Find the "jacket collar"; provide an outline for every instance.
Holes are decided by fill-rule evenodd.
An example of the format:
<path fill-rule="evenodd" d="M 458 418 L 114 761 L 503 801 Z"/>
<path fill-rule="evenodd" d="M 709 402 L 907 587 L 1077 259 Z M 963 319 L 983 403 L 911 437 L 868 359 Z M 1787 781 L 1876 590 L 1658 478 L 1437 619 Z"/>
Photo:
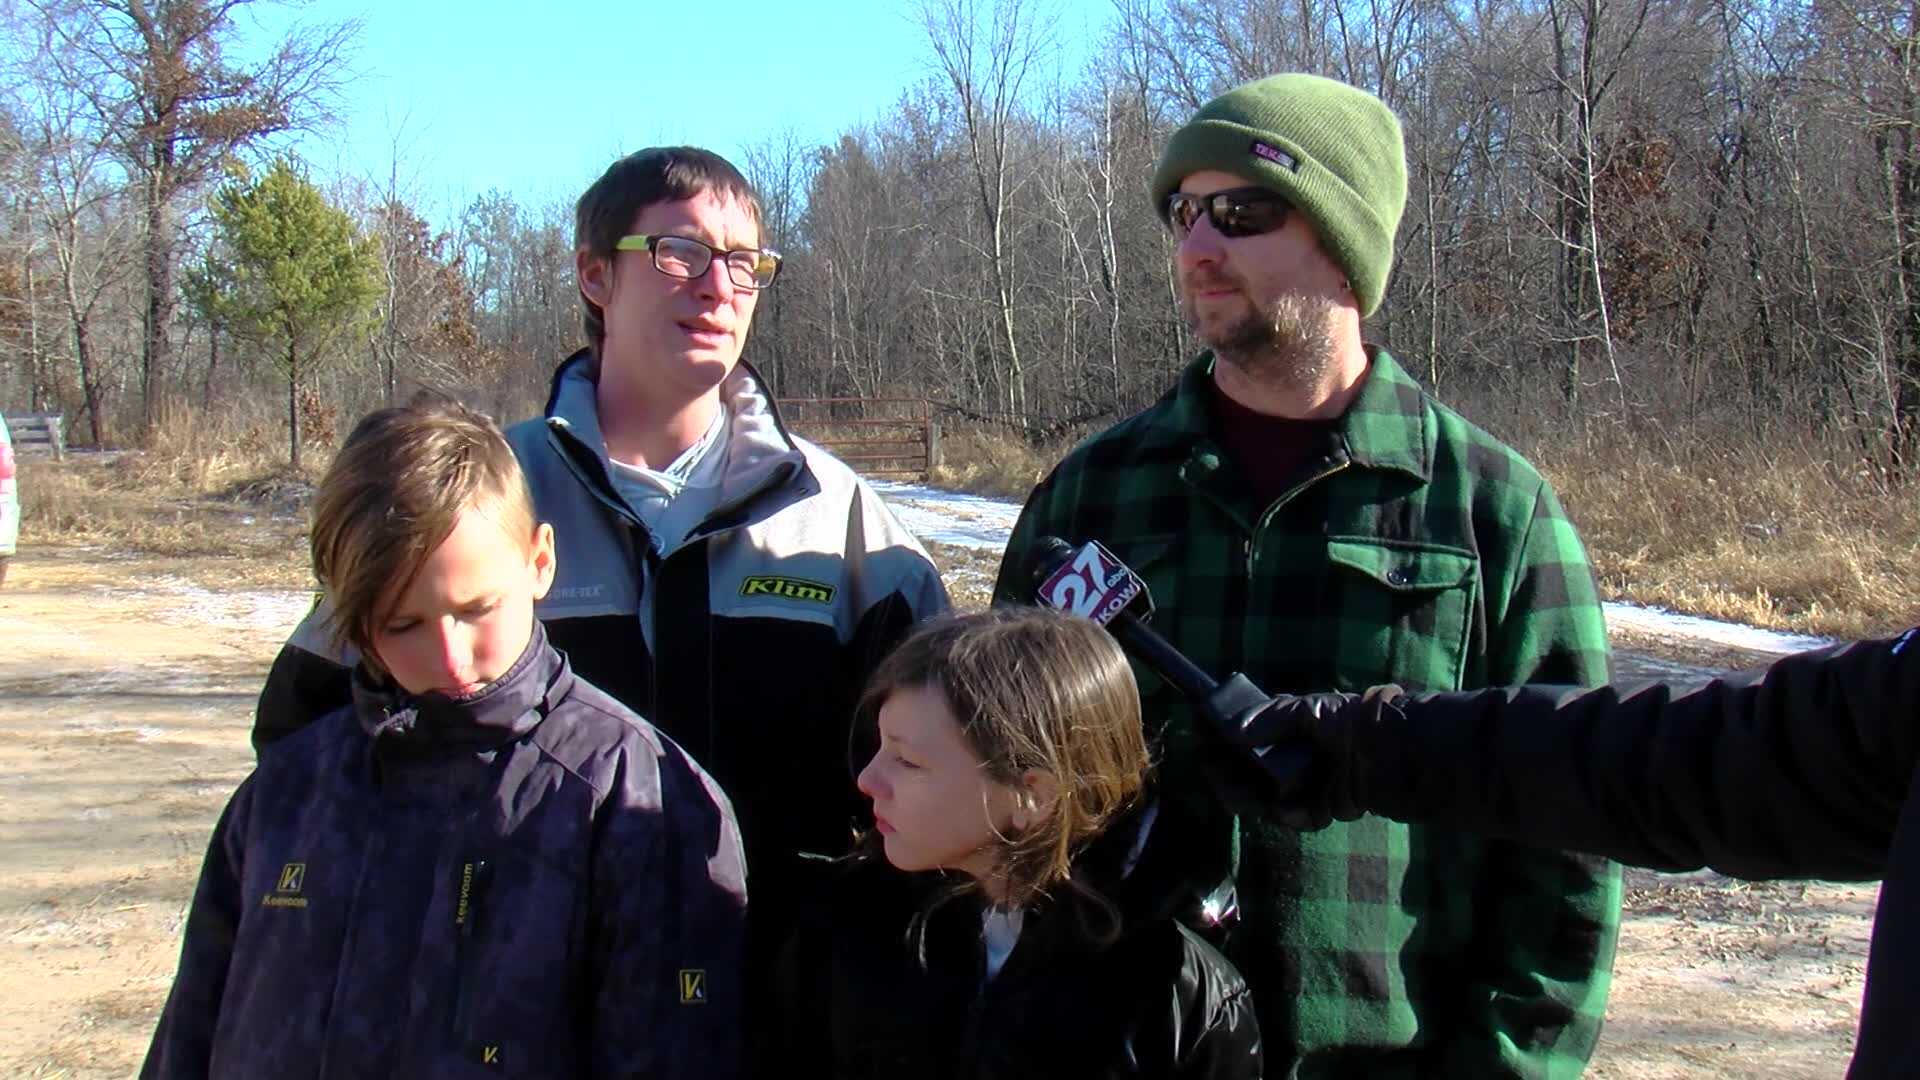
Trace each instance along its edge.
<path fill-rule="evenodd" d="M 1425 394 L 1414 380 L 1383 348 L 1368 346 L 1370 364 L 1358 394 L 1336 426 L 1336 434 L 1352 465 L 1407 472 L 1424 481 L 1431 478 L 1435 438 Z M 1214 356 L 1209 350 L 1187 366 L 1173 390 L 1163 399 L 1164 421 L 1150 437 L 1166 441 L 1183 455 L 1218 451 L 1212 436 L 1212 407 Z"/>
<path fill-rule="evenodd" d="M 358 721 L 378 752 L 412 756 L 492 749 L 527 735 L 570 692 L 575 679 L 564 656 L 549 646 L 544 627 L 536 620 L 533 634 L 524 652 L 507 672 L 472 697 L 456 699 L 437 693 L 411 695 L 384 678 L 376 682 L 365 663 L 355 666 L 352 683 L 353 706 Z"/>
<path fill-rule="evenodd" d="M 786 428 L 762 377 L 742 360 L 721 385 L 720 398 L 728 412 L 727 459 L 714 514 L 698 533 L 745 522 L 752 504 L 765 492 L 782 488 L 798 498 L 818 491 L 802 451 Z M 546 410 L 548 428 L 601 500 L 634 517 L 611 483 L 605 440 L 598 421 L 597 392 L 600 359 L 589 349 L 581 349 L 563 362 L 554 374 Z M 772 512 L 753 506 L 752 512 Z"/>
<path fill-rule="evenodd" d="M 1153 801 L 1144 798 L 1121 814 L 1073 859 L 1073 884 L 1058 886 L 1029 905 L 1014 955 L 1026 962 L 1036 955 L 1094 950 L 1179 912 L 1183 880 L 1169 880 L 1153 860 L 1132 866 L 1135 845 L 1153 819 L 1146 811 Z M 884 857 L 871 848 L 854 856 L 916 899 L 922 909 L 910 927 L 909 940 L 924 966 L 968 970 L 983 964 L 982 919 L 988 902 L 976 888 L 955 892 L 956 871 L 902 874 L 885 865 Z"/>

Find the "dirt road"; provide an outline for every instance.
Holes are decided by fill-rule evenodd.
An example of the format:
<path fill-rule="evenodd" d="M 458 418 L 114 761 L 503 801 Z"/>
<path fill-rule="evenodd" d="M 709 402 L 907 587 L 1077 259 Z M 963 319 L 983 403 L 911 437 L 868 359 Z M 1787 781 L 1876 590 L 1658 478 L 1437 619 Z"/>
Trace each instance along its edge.
<path fill-rule="evenodd" d="M 128 1076 L 137 1068 L 175 965 L 181 921 L 210 830 L 228 795 L 252 765 L 247 733 L 254 697 L 287 624 L 222 608 L 221 599 L 151 563 L 95 561 L 83 553 L 35 551 L 18 557 L 0 596 L 0 964 L 8 1004 L 0 1021 L 0 1077 Z"/>
<path fill-rule="evenodd" d="M 252 764 L 247 734 L 253 700 L 271 657 L 304 604 L 302 595 L 224 589 L 220 564 L 114 560 L 80 550 L 23 551 L 0 595 L 0 970 L 7 1005 L 0 1019 L 0 1077 L 124 1077 L 136 1070 L 176 960 L 180 927 L 206 839 L 226 798 Z M 1834 1077 L 1844 1068 L 1856 1016 L 1874 888 L 1815 884 L 1742 886 L 1708 876 L 1680 878 L 1633 874 L 1606 1036 L 1591 1075 L 1615 1080 L 1681 1076 Z"/>

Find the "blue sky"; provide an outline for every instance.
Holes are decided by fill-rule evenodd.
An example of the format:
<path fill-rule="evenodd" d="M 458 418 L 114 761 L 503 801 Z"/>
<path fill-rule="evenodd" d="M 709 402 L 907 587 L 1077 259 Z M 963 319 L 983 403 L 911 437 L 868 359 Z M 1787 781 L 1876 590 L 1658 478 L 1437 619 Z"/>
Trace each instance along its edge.
<path fill-rule="evenodd" d="M 300 7 L 240 7 L 236 27 L 243 54 L 266 47 L 290 25 L 357 19 L 363 24 L 338 125 L 300 141 L 295 149 L 320 178 L 359 175 L 384 182 L 397 143 L 400 187 L 439 225 L 477 195 L 497 187 L 527 204 L 570 202 L 615 156 L 646 145 L 686 142 L 709 147 L 742 164 L 746 147 L 791 129 L 805 143 L 821 143 L 852 127 L 881 119 L 909 86 L 931 74 L 929 51 L 912 3 L 845 0 L 828 4 L 752 0 L 541 4 L 435 0 L 322 0 Z M 1081 42 L 1098 30 L 1110 9 L 1105 0 L 1057 0 L 1058 34 L 1077 68 Z"/>

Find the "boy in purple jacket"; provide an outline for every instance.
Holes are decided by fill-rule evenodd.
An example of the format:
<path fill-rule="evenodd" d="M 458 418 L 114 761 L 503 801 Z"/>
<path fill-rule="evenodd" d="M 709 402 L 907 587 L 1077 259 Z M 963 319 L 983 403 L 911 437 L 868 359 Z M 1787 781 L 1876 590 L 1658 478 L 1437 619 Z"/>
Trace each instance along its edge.
<path fill-rule="evenodd" d="M 335 608 L 329 631 L 360 654 L 350 705 L 267 749 L 215 829 L 186 926 L 180 966 L 141 1075 L 145 1077 L 733 1076 L 737 1073 L 745 892 L 738 831 L 724 794 L 679 748 L 619 703 L 573 675 L 532 614 L 554 577 L 553 529 L 538 522 L 512 450 L 490 421 L 446 399 L 426 397 L 365 417 L 344 445 L 316 493 L 312 539 L 314 570 Z"/>

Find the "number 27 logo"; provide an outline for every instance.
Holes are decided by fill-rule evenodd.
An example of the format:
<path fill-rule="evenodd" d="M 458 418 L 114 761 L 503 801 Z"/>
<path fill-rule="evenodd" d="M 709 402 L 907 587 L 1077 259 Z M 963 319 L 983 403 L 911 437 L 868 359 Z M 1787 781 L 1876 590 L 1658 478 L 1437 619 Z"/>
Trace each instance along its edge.
<path fill-rule="evenodd" d="M 1079 549 L 1074 558 L 1057 569 L 1042 585 L 1039 591 L 1042 602 L 1058 611 L 1106 624 L 1144 589 L 1143 584 L 1118 558 L 1096 541 L 1090 541 Z"/>

